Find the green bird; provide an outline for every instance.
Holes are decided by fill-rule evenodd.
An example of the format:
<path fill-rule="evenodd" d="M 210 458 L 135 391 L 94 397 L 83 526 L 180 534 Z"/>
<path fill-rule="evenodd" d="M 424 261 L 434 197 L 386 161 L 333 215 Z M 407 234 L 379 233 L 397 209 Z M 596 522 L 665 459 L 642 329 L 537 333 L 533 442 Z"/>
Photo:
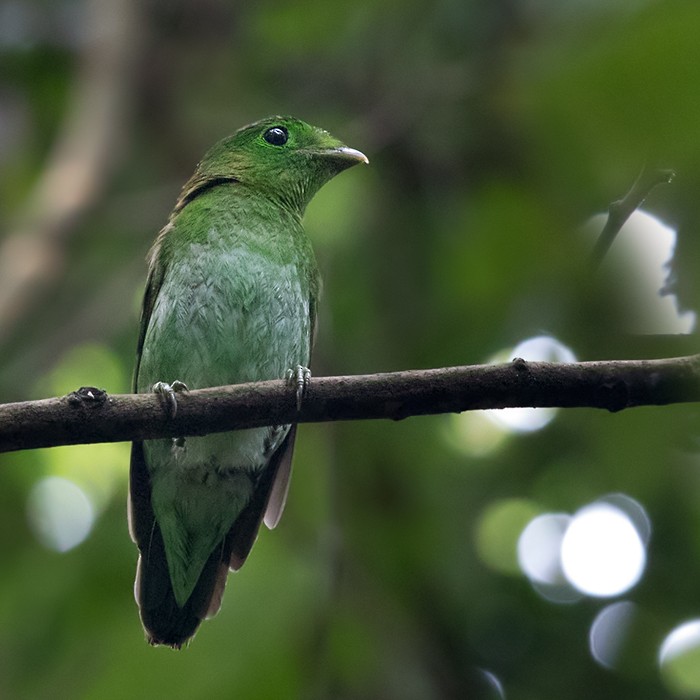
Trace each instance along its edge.
<path fill-rule="evenodd" d="M 305 208 L 319 188 L 341 171 L 367 160 L 365 155 L 344 145 L 325 131 L 294 118 L 274 116 L 245 127 L 211 147 L 184 186 L 168 222 L 157 237 L 149 255 L 149 272 L 142 309 L 134 384 L 135 392 L 163 392 L 172 411 L 178 406 L 174 391 L 294 376 L 298 380 L 298 400 L 308 372 L 321 282 L 311 244 L 301 224 Z M 248 556 L 263 518 L 269 529 L 277 525 L 287 496 L 296 426 L 286 425 L 234 431 L 206 436 L 133 442 L 131 457 L 129 505 L 130 534 L 140 550 L 134 591 L 148 642 L 179 648 L 193 636 L 201 621 L 218 613 L 229 569 L 239 570 Z"/>

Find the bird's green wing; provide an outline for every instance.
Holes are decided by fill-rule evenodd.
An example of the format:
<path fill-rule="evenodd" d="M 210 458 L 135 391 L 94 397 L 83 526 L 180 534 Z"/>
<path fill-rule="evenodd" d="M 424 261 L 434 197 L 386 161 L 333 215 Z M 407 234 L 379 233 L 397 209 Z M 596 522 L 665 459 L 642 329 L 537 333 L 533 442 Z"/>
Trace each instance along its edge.
<path fill-rule="evenodd" d="M 142 304 L 135 366 L 132 385 L 135 394 L 138 390 L 137 384 L 143 347 L 151 315 L 162 284 L 167 266 L 157 254 L 163 239 L 173 224 L 168 224 L 160 233 L 149 255 L 150 265 Z"/>

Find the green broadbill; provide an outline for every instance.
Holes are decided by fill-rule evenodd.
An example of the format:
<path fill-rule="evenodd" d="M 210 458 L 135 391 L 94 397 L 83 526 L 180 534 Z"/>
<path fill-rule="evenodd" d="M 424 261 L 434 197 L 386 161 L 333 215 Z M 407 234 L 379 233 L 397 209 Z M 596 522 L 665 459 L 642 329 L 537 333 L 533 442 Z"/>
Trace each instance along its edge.
<path fill-rule="evenodd" d="M 291 371 L 302 376 L 310 361 L 320 283 L 312 247 L 301 222 L 305 208 L 319 188 L 342 170 L 368 159 L 322 130 L 290 117 L 272 117 L 247 126 L 210 148 L 184 187 L 168 222 L 158 236 L 148 258 L 150 264 L 141 320 L 134 385 L 137 392 L 162 391 L 176 408 L 175 390 L 283 378 Z M 296 427 L 285 425 L 194 437 L 133 442 L 131 459 L 129 513 L 130 531 L 140 553 L 134 590 L 149 643 L 180 647 L 192 637 L 202 619 L 218 613 L 229 569 L 241 568 L 255 540 L 262 519 L 272 529 L 280 518 L 287 492 Z"/>

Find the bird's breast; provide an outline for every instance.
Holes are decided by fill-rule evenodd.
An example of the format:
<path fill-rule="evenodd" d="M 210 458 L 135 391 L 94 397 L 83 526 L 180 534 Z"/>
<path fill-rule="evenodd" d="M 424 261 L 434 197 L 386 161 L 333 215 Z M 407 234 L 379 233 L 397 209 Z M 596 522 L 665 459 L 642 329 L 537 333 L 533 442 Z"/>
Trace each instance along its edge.
<path fill-rule="evenodd" d="M 289 368 L 309 363 L 310 323 L 309 299 L 298 266 L 292 262 L 273 261 L 263 253 L 240 246 L 224 250 L 193 244 L 187 256 L 172 265 L 165 277 L 154 305 L 144 342 L 138 381 L 139 391 L 145 391 L 157 381 L 182 380 L 191 388 L 281 378 Z"/>

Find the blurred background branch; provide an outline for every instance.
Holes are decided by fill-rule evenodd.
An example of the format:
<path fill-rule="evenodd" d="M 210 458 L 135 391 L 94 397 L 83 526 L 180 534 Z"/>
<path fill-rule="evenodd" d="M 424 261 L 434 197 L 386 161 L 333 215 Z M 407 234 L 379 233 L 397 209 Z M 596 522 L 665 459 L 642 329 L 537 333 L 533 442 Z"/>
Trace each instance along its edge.
<path fill-rule="evenodd" d="M 669 184 L 675 176 L 674 170 L 653 168 L 645 165 L 634 184 L 623 198 L 615 201 L 610 204 L 605 225 L 597 240 L 591 256 L 593 267 L 599 266 L 616 237 L 633 212 L 641 206 L 653 188 L 661 184 Z"/>
<path fill-rule="evenodd" d="M 136 0 L 89 0 L 86 5 L 85 37 L 66 114 L 44 166 L 25 202 L 20 208 L 13 227 L 0 242 L 0 346 L 9 339 L 19 322 L 33 311 L 64 273 L 66 249 L 70 238 L 79 228 L 80 219 L 101 194 L 128 142 L 125 133 L 133 94 L 134 68 L 139 52 L 141 33 Z"/>

